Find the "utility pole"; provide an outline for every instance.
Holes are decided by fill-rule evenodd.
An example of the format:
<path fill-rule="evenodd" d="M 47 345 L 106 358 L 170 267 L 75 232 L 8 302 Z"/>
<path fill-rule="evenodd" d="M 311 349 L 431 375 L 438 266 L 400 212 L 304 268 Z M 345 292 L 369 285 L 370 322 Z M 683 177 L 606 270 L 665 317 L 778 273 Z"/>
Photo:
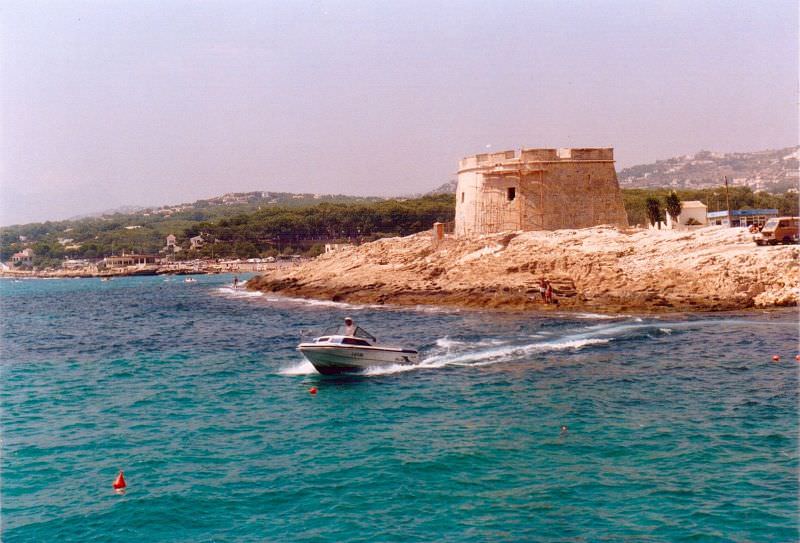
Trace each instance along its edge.
<path fill-rule="evenodd" d="M 728 181 L 727 176 L 724 176 L 725 185 L 726 201 L 728 220 L 728 224 L 729 228 L 732 227 L 732 215 L 730 205 L 728 186 Z"/>

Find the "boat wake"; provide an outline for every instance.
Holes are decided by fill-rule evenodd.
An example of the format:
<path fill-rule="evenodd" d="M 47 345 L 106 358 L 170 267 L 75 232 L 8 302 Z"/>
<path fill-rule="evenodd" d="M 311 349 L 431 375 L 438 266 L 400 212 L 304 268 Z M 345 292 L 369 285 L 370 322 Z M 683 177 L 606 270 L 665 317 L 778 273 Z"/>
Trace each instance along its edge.
<path fill-rule="evenodd" d="M 282 368 L 278 372 L 279 375 L 290 376 L 297 376 L 315 374 L 319 374 L 310 362 L 306 360 L 302 360 L 290 366 Z"/>
<path fill-rule="evenodd" d="M 592 348 L 600 348 L 613 342 L 654 337 L 671 334 L 674 329 L 662 323 L 650 324 L 635 322 L 605 323 L 582 327 L 564 334 L 540 333 L 528 336 L 524 342 L 519 339 L 490 338 L 477 341 L 461 340 L 448 337 L 438 338 L 418 364 L 409 365 L 393 364 L 367 368 L 361 375 L 375 376 L 446 367 L 479 367 L 544 355 L 557 352 L 572 353 Z M 304 375 L 317 373 L 313 366 L 306 360 L 280 370 L 280 375 Z"/>
<path fill-rule="evenodd" d="M 259 298 L 264 296 L 264 292 L 248 290 L 242 287 L 236 288 L 231 287 L 233 286 L 224 286 L 216 289 L 217 293 L 228 297 L 239 298 Z"/>

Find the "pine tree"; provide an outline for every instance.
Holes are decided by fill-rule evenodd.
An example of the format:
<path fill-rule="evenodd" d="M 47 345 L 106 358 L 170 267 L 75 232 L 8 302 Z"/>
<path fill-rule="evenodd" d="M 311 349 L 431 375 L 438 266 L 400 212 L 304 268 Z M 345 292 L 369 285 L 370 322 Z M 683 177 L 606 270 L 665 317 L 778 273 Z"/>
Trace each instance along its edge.
<path fill-rule="evenodd" d="M 658 229 L 661 230 L 661 224 L 662 212 L 661 205 L 660 201 L 656 198 L 652 197 L 647 197 L 646 204 L 647 216 L 650 223 L 652 225 L 658 224 Z"/>
<path fill-rule="evenodd" d="M 665 200 L 666 207 L 666 211 L 672 219 L 673 224 L 673 228 L 677 224 L 679 216 L 682 210 L 681 206 L 681 202 L 676 192 L 672 190 Z"/>

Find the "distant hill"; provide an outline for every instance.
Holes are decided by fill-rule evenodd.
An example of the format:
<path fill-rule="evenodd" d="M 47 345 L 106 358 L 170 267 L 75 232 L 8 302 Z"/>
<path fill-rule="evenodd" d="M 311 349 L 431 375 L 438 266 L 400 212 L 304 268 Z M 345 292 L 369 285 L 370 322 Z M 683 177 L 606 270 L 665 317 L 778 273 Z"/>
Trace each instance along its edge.
<path fill-rule="evenodd" d="M 320 203 L 339 204 L 366 204 L 385 200 L 381 198 L 337 195 L 303 194 L 257 191 L 259 192 L 229 193 L 216 197 L 188 203 L 146 208 L 124 207 L 104 213 L 94 214 L 62 221 L 50 221 L 0 227 L 0 260 L 7 260 L 13 253 L 32 246 L 37 254 L 90 258 L 105 256 L 122 251 L 153 253 L 164 247 L 166 235 L 173 234 L 183 241 L 187 229 L 205 223 L 213 223 L 260 211 L 294 209 L 313 206 Z"/>
<path fill-rule="evenodd" d="M 361 197 L 341 195 L 329 195 L 305 193 L 300 194 L 283 192 L 251 191 L 253 192 L 242 192 L 228 193 L 208 199 L 198 200 L 194 202 L 140 209 L 135 212 L 144 216 L 161 215 L 166 217 L 176 214 L 202 210 L 215 210 L 224 212 L 224 208 L 229 208 L 238 212 L 249 211 L 271 206 L 297 206 L 312 205 L 324 202 L 337 203 L 373 202 L 382 200 L 382 198 L 374 197 Z"/>
<path fill-rule="evenodd" d="M 71 217 L 66 220 L 71 221 L 76 221 L 89 218 L 99 218 L 105 216 L 120 214 L 133 214 L 141 212 L 148 208 L 141 206 L 126 205 L 121 207 L 92 213 L 87 213 Z"/>
<path fill-rule="evenodd" d="M 703 150 L 693 155 L 687 155 L 623 169 L 617 173 L 622 188 L 648 188 L 665 187 L 695 189 L 717 187 L 724 183 L 724 176 L 728 177 L 730 183 L 735 186 L 747 186 L 755 191 L 764 190 L 774 193 L 780 193 L 792 188 L 797 189 L 800 178 L 798 172 L 800 152 L 800 147 L 788 147 L 783 149 L 752 152 L 730 153 L 717 153 Z"/>
<path fill-rule="evenodd" d="M 426 195 L 450 194 L 454 194 L 457 189 L 457 179 L 453 179 L 432 190 L 426 193 Z"/>

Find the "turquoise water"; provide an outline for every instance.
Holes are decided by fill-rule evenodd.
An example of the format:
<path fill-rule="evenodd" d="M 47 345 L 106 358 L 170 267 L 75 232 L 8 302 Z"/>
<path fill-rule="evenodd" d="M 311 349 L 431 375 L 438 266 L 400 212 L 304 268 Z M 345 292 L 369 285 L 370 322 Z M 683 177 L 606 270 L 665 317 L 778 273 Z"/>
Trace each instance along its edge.
<path fill-rule="evenodd" d="M 798 537 L 798 429 L 797 318 L 795 311 L 733 315 L 604 318 L 598 315 L 535 316 L 315 304 L 231 291 L 230 276 L 205 277 L 193 284 L 156 278 L 0 281 L 2 318 L 2 541 L 504 541 L 583 542 L 606 541 L 796 541 Z M 395 367 L 356 377 L 319 377 L 294 349 L 301 336 L 348 315 L 385 340 L 421 348 L 423 362 L 407 372 Z M 124 469 L 129 487 L 123 496 L 110 488 L 119 469 Z"/>

